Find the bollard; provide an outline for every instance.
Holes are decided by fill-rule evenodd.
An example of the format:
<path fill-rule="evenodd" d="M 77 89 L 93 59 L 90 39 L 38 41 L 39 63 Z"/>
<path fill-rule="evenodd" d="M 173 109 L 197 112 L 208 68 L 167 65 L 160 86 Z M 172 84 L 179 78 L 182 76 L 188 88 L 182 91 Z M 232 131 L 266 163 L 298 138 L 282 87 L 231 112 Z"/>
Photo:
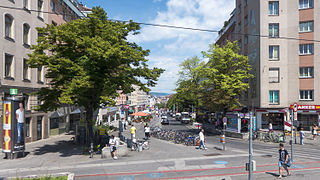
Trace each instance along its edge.
<path fill-rule="evenodd" d="M 223 150 L 225 150 L 225 135 L 221 135 L 220 137 L 220 141 L 223 145 Z"/>

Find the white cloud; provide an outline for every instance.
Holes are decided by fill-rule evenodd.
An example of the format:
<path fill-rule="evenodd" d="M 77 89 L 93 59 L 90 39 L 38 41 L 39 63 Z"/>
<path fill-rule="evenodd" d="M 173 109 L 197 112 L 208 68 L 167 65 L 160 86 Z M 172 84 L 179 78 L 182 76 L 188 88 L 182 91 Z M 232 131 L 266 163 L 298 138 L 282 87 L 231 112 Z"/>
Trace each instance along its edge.
<path fill-rule="evenodd" d="M 161 77 L 156 88 L 152 89 L 156 91 L 172 90 L 175 86 L 176 78 L 172 78 L 172 75 L 176 75 L 179 70 L 178 64 L 186 58 L 194 56 L 207 49 L 209 43 L 213 43 L 218 34 L 214 33 L 210 33 L 179 29 L 166 28 L 151 26 L 143 26 L 140 34 L 135 36 L 130 36 L 128 40 L 142 43 L 153 44 L 154 49 L 151 47 L 143 47 L 151 49 L 150 63 L 158 67 L 158 66 L 167 70 Z M 150 23 L 186 27 L 203 29 L 218 30 L 223 26 L 223 22 L 228 19 L 234 7 L 234 0 L 168 0 L 166 4 L 168 10 L 158 12 L 156 17 L 148 23 Z M 161 0 L 153 0 L 153 2 L 159 1 Z"/>

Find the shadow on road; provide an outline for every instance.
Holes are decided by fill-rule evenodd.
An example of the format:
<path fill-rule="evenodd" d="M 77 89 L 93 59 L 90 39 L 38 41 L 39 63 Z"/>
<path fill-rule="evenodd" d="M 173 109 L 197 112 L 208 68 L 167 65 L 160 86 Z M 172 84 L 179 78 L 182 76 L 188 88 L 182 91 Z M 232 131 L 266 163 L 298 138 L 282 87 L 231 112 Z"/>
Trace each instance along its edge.
<path fill-rule="evenodd" d="M 266 172 L 266 174 L 273 175 L 271 176 L 277 177 L 280 175 L 272 172 Z"/>
<path fill-rule="evenodd" d="M 72 141 L 60 140 L 62 141 L 59 141 L 54 144 L 50 144 L 42 146 L 37 148 L 32 152 L 31 153 L 35 155 L 41 155 L 49 153 L 60 153 L 60 156 L 63 157 L 67 157 L 75 155 L 82 155 L 82 146 L 74 144 Z"/>

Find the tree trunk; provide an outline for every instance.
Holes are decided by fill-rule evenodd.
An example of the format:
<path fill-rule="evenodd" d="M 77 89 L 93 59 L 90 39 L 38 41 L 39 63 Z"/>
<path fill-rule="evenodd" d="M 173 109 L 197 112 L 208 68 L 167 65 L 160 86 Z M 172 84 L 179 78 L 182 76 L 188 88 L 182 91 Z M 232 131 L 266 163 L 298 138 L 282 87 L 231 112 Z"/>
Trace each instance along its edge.
<path fill-rule="evenodd" d="M 91 107 L 85 107 L 86 111 L 86 123 L 88 135 L 86 136 L 87 140 L 86 138 L 86 143 L 89 145 L 92 141 L 93 143 L 93 128 L 92 130 L 93 126 L 92 128 L 93 112 L 93 108 Z"/>

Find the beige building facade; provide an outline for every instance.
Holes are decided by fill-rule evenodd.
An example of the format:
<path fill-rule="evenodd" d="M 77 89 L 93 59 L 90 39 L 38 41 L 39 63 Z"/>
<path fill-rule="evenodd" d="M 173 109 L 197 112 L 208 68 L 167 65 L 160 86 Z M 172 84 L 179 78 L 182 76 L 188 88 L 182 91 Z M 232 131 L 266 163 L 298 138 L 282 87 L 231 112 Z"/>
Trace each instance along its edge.
<path fill-rule="evenodd" d="M 273 124 L 275 129 L 283 129 L 286 121 L 289 122 L 289 108 L 291 104 L 296 103 L 300 105 L 315 105 L 320 104 L 320 75 L 318 70 L 320 67 L 320 60 L 319 43 L 312 41 L 318 38 L 320 31 L 320 26 L 317 22 L 319 17 L 320 9 L 320 2 L 312 0 L 268 0 L 264 1 L 250 0 L 235 0 L 236 7 L 229 21 L 233 25 L 220 32 L 219 37 L 216 43 L 222 45 L 228 40 L 237 40 L 241 49 L 241 53 L 249 57 L 249 61 L 253 68 L 252 72 L 256 77 L 250 81 L 251 88 L 241 98 L 244 105 L 250 108 L 253 106 L 255 110 L 257 119 L 257 129 L 267 128 L 269 123 Z M 298 110 L 298 122 L 307 130 L 314 124 L 319 124 L 319 111 L 315 110 Z"/>
<path fill-rule="evenodd" d="M 23 96 L 25 99 L 25 132 L 26 142 L 30 142 L 49 137 L 50 127 L 49 117 L 47 113 L 34 111 L 33 107 L 39 103 L 36 96 L 29 94 L 47 86 L 49 81 L 45 77 L 45 68 L 29 68 L 27 62 L 28 56 L 31 52 L 30 47 L 37 43 L 38 34 L 36 28 L 45 26 L 48 24 L 57 23 L 57 25 L 76 18 L 79 18 L 82 13 L 77 8 L 76 1 L 64 0 L 1 0 L 0 5 L 4 6 L 0 8 L 0 23 L 2 28 L 0 28 L 0 91 L 0 115 L 1 119 L 0 124 L 0 149 L 3 144 L 3 134 L 2 107 L 3 101 L 6 97 L 11 96 L 9 92 L 13 88 L 18 90 L 18 96 Z M 65 12 L 67 16 L 63 16 Z M 51 13 L 56 12 L 57 14 Z"/>

